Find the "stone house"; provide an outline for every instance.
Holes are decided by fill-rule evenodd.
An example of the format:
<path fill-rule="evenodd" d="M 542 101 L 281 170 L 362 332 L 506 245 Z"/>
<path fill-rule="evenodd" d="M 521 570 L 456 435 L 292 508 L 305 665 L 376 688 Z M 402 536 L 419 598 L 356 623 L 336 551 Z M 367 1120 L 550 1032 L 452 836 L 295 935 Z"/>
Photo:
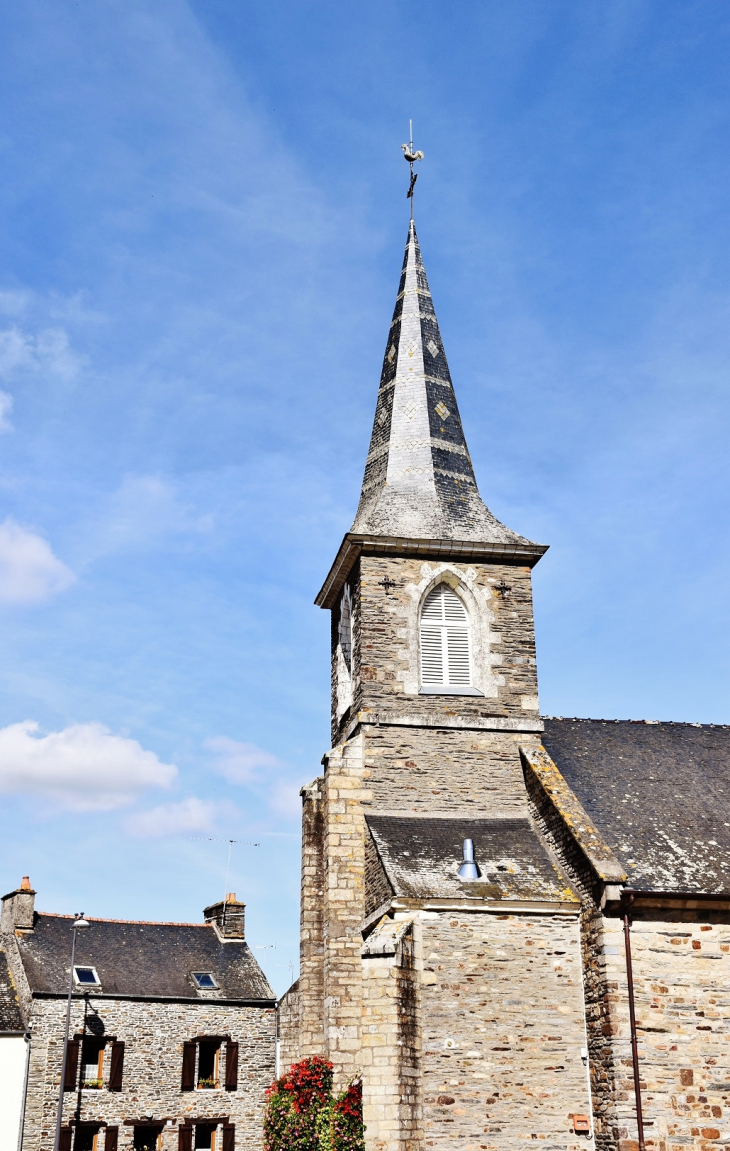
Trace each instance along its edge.
<path fill-rule="evenodd" d="M 302 790 L 301 975 L 279 1005 L 282 1064 L 319 1052 L 333 1061 L 338 1085 L 362 1072 L 367 1146 L 375 1151 L 457 1147 L 469 1151 L 501 1151 L 535 1144 L 555 1151 L 704 1149 L 730 1143 L 730 728 L 717 726 L 550 719 L 540 717 L 530 572 L 546 550 L 496 521 L 479 496 L 415 231 L 411 221 L 393 319 L 388 336 L 360 505 L 316 601 L 332 617 L 332 745 L 323 758 L 323 774 Z"/>
<path fill-rule="evenodd" d="M 244 937 L 244 905 L 233 895 L 205 909 L 204 922 L 195 924 L 91 919 L 89 930 L 78 933 L 64 1094 L 61 1151 L 227 1151 L 260 1145 L 264 1094 L 275 1075 L 275 997 Z M 20 888 L 3 897 L 0 925 L 0 955 L 9 970 L 4 1009 L 31 1038 L 24 1110 L 23 1151 L 49 1151 L 53 1148 L 62 1063 L 64 1024 L 70 972 L 73 917 L 34 911 L 35 894 L 26 878 Z"/>

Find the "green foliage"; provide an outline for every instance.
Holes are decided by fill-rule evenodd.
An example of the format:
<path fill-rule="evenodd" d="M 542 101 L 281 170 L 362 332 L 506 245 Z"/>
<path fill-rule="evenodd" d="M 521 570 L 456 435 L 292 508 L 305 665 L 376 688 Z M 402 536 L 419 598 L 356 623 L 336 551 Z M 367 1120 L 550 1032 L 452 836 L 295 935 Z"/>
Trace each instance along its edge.
<path fill-rule="evenodd" d="M 362 1085 L 358 1078 L 335 1098 L 332 1094 L 332 1064 L 321 1057 L 314 1056 L 291 1066 L 290 1070 L 269 1088 L 264 1119 L 264 1151 L 364 1151 L 364 1128 L 362 1120 Z"/>

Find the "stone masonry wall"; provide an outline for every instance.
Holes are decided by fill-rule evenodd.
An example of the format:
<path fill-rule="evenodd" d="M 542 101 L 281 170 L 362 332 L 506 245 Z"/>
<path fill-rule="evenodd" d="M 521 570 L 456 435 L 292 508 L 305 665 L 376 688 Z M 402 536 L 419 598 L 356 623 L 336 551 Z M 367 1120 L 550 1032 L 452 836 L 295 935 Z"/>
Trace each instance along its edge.
<path fill-rule="evenodd" d="M 278 1076 L 283 1075 L 290 1069 L 291 1065 L 299 1060 L 299 1047 L 301 1024 L 301 1000 L 299 980 L 296 980 L 282 997 L 277 1006 L 278 1032 L 279 1045 L 278 1054 Z"/>
<path fill-rule="evenodd" d="M 396 726 L 369 726 L 365 727 L 365 778 L 371 791 L 373 808 L 414 814 L 455 813 L 486 816 L 499 812 L 512 815 L 525 812 L 527 799 L 518 747 L 533 739 L 537 745 L 540 737 L 517 733 Z"/>
<path fill-rule="evenodd" d="M 295 1038 L 287 1033 L 286 1040 L 289 1050 L 297 1049 L 297 1058 L 322 1053 L 324 1049 L 324 887 L 325 883 L 324 856 L 325 813 L 324 780 L 319 778 L 302 790 L 302 858 L 300 924 L 300 971 L 299 986 L 300 1014 L 299 1033 Z"/>
<path fill-rule="evenodd" d="M 423 975 L 422 1002 L 424 1124 L 425 1148 L 463 1147 L 465 1151 L 524 1148 L 526 1142 L 566 1151 L 584 1151 L 594 1145 L 591 1137 L 573 1134 L 572 1114 L 591 1114 L 587 1069 L 581 1056 L 585 1038 L 579 923 L 576 915 L 501 915 L 457 912 L 423 916 Z"/>
<path fill-rule="evenodd" d="M 367 1128 L 367 1146 L 374 1151 L 416 1151 L 423 1146 L 420 1077 L 421 1040 L 419 1000 L 420 972 L 417 923 L 391 924 L 385 922 L 386 937 L 391 931 L 397 940 L 396 948 L 383 947 L 379 955 L 377 946 L 363 955 L 363 1004 L 361 1061 L 363 1077 L 364 1120 Z"/>
<path fill-rule="evenodd" d="M 453 712 L 458 698 L 458 713 L 470 716 L 537 716 L 538 706 L 530 568 L 506 565 L 456 563 L 392 557 L 363 556 L 351 580 L 353 599 L 353 710 L 392 711 L 396 708 L 414 715 L 432 716 L 441 709 Z M 420 695 L 418 622 L 420 605 L 428 591 L 443 579 L 457 589 L 467 608 L 471 625 L 474 681 L 483 696 L 438 697 Z M 495 588 L 502 582 L 510 588 L 504 599 Z M 340 726 L 334 716 L 334 741 Z"/>
<path fill-rule="evenodd" d="M 101 999 L 90 995 L 87 1015 L 104 1024 L 104 1034 L 125 1042 L 122 1090 L 88 1089 L 64 1092 L 64 1127 L 72 1121 L 119 1125 L 119 1151 L 131 1149 L 134 1126 L 124 1124 L 127 1120 L 171 1119 L 172 1125 L 163 1129 L 161 1151 L 177 1151 L 180 1121 L 216 1119 L 236 1124 L 236 1147 L 257 1148 L 261 1146 L 264 1092 L 275 1076 L 275 1013 L 273 1008 L 233 1007 L 207 1002 L 188 1004 L 183 1003 Z M 35 999 L 31 1018 L 32 1040 L 23 1151 L 50 1151 L 53 1145 L 60 1078 L 65 1001 L 60 999 Z M 228 1036 L 239 1043 L 238 1090 L 212 1089 L 180 1091 L 183 1042 L 203 1035 Z M 85 1009 L 83 1000 L 73 1000 L 70 1035 L 83 1032 Z M 108 1083 L 109 1055 L 104 1059 L 104 1077 Z M 103 1135 L 98 1150 L 103 1151 Z"/>
<path fill-rule="evenodd" d="M 325 806 L 324 831 L 324 1052 L 333 1063 L 335 1088 L 343 1087 L 359 1071 L 360 1033 L 362 1004 L 361 929 L 364 916 L 364 846 L 365 830 L 361 803 L 368 794 L 363 792 L 362 736 L 334 750 L 328 755 L 324 780 Z"/>
<path fill-rule="evenodd" d="M 726 915 L 710 914 L 702 917 L 690 912 L 657 921 L 636 918 L 630 931 L 646 1146 L 649 1151 L 707 1151 L 730 1142 L 730 927 Z M 610 1001 L 610 1033 L 618 1073 L 614 1087 L 615 1138 L 621 1151 L 638 1151 L 631 1055 L 625 956 L 622 920 L 605 918 L 603 926 L 604 942 L 602 959 Z"/>

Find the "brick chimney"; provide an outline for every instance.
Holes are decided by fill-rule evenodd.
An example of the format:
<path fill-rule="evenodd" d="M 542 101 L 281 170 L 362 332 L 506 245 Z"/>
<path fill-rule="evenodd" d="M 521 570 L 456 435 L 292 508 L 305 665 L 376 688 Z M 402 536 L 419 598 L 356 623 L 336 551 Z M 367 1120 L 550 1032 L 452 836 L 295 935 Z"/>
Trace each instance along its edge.
<path fill-rule="evenodd" d="M 241 941 L 245 940 L 245 904 L 236 900 L 236 893 L 228 893 L 224 901 L 217 902 L 205 908 L 203 913 L 206 923 L 212 923 L 219 937 L 224 940 Z"/>
<path fill-rule="evenodd" d="M 24 875 L 19 888 L 7 894 L 2 897 L 2 910 L 0 918 L 0 932 L 11 933 L 16 930 L 31 931 L 34 927 L 34 904 L 36 892 L 31 887 L 29 877 Z"/>

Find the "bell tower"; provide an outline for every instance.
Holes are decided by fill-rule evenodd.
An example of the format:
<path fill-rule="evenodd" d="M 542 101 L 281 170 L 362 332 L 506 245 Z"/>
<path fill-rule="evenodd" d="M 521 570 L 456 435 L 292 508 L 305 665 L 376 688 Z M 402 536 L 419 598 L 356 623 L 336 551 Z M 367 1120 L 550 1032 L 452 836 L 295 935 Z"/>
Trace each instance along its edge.
<path fill-rule="evenodd" d="M 359 507 L 315 602 L 332 613 L 332 746 L 323 758 L 324 774 L 303 790 L 303 831 L 300 980 L 285 1008 L 288 1032 L 283 1039 L 288 1057 L 326 1054 L 341 1086 L 361 1071 L 368 1146 L 378 1151 L 423 1148 L 427 1129 L 446 1145 L 455 1137 L 486 1142 L 482 1134 L 439 1125 L 453 1122 L 443 1110 L 456 1099 L 450 1050 L 468 1046 L 472 1029 L 492 1030 L 501 1009 L 485 992 L 466 1012 L 473 981 L 454 1000 L 452 984 L 440 984 L 435 956 L 451 955 L 457 970 L 472 946 L 479 980 L 489 948 L 511 931 L 520 940 L 527 912 L 553 917 L 561 948 L 577 943 L 577 899 L 541 840 L 530 813 L 520 753 L 538 749 L 543 725 L 539 715 L 530 571 L 546 550 L 500 523 L 480 498 L 412 219 L 393 316 L 388 335 Z M 576 1036 L 584 1027 L 582 1000 L 576 990 L 569 1009 Z M 549 1115 L 541 1125 L 532 1121 L 533 1138 L 551 1138 L 555 1124 Z M 579 1110 L 587 1108 L 582 1065 L 574 1087 Z M 530 946 L 545 928 L 530 924 Z"/>

